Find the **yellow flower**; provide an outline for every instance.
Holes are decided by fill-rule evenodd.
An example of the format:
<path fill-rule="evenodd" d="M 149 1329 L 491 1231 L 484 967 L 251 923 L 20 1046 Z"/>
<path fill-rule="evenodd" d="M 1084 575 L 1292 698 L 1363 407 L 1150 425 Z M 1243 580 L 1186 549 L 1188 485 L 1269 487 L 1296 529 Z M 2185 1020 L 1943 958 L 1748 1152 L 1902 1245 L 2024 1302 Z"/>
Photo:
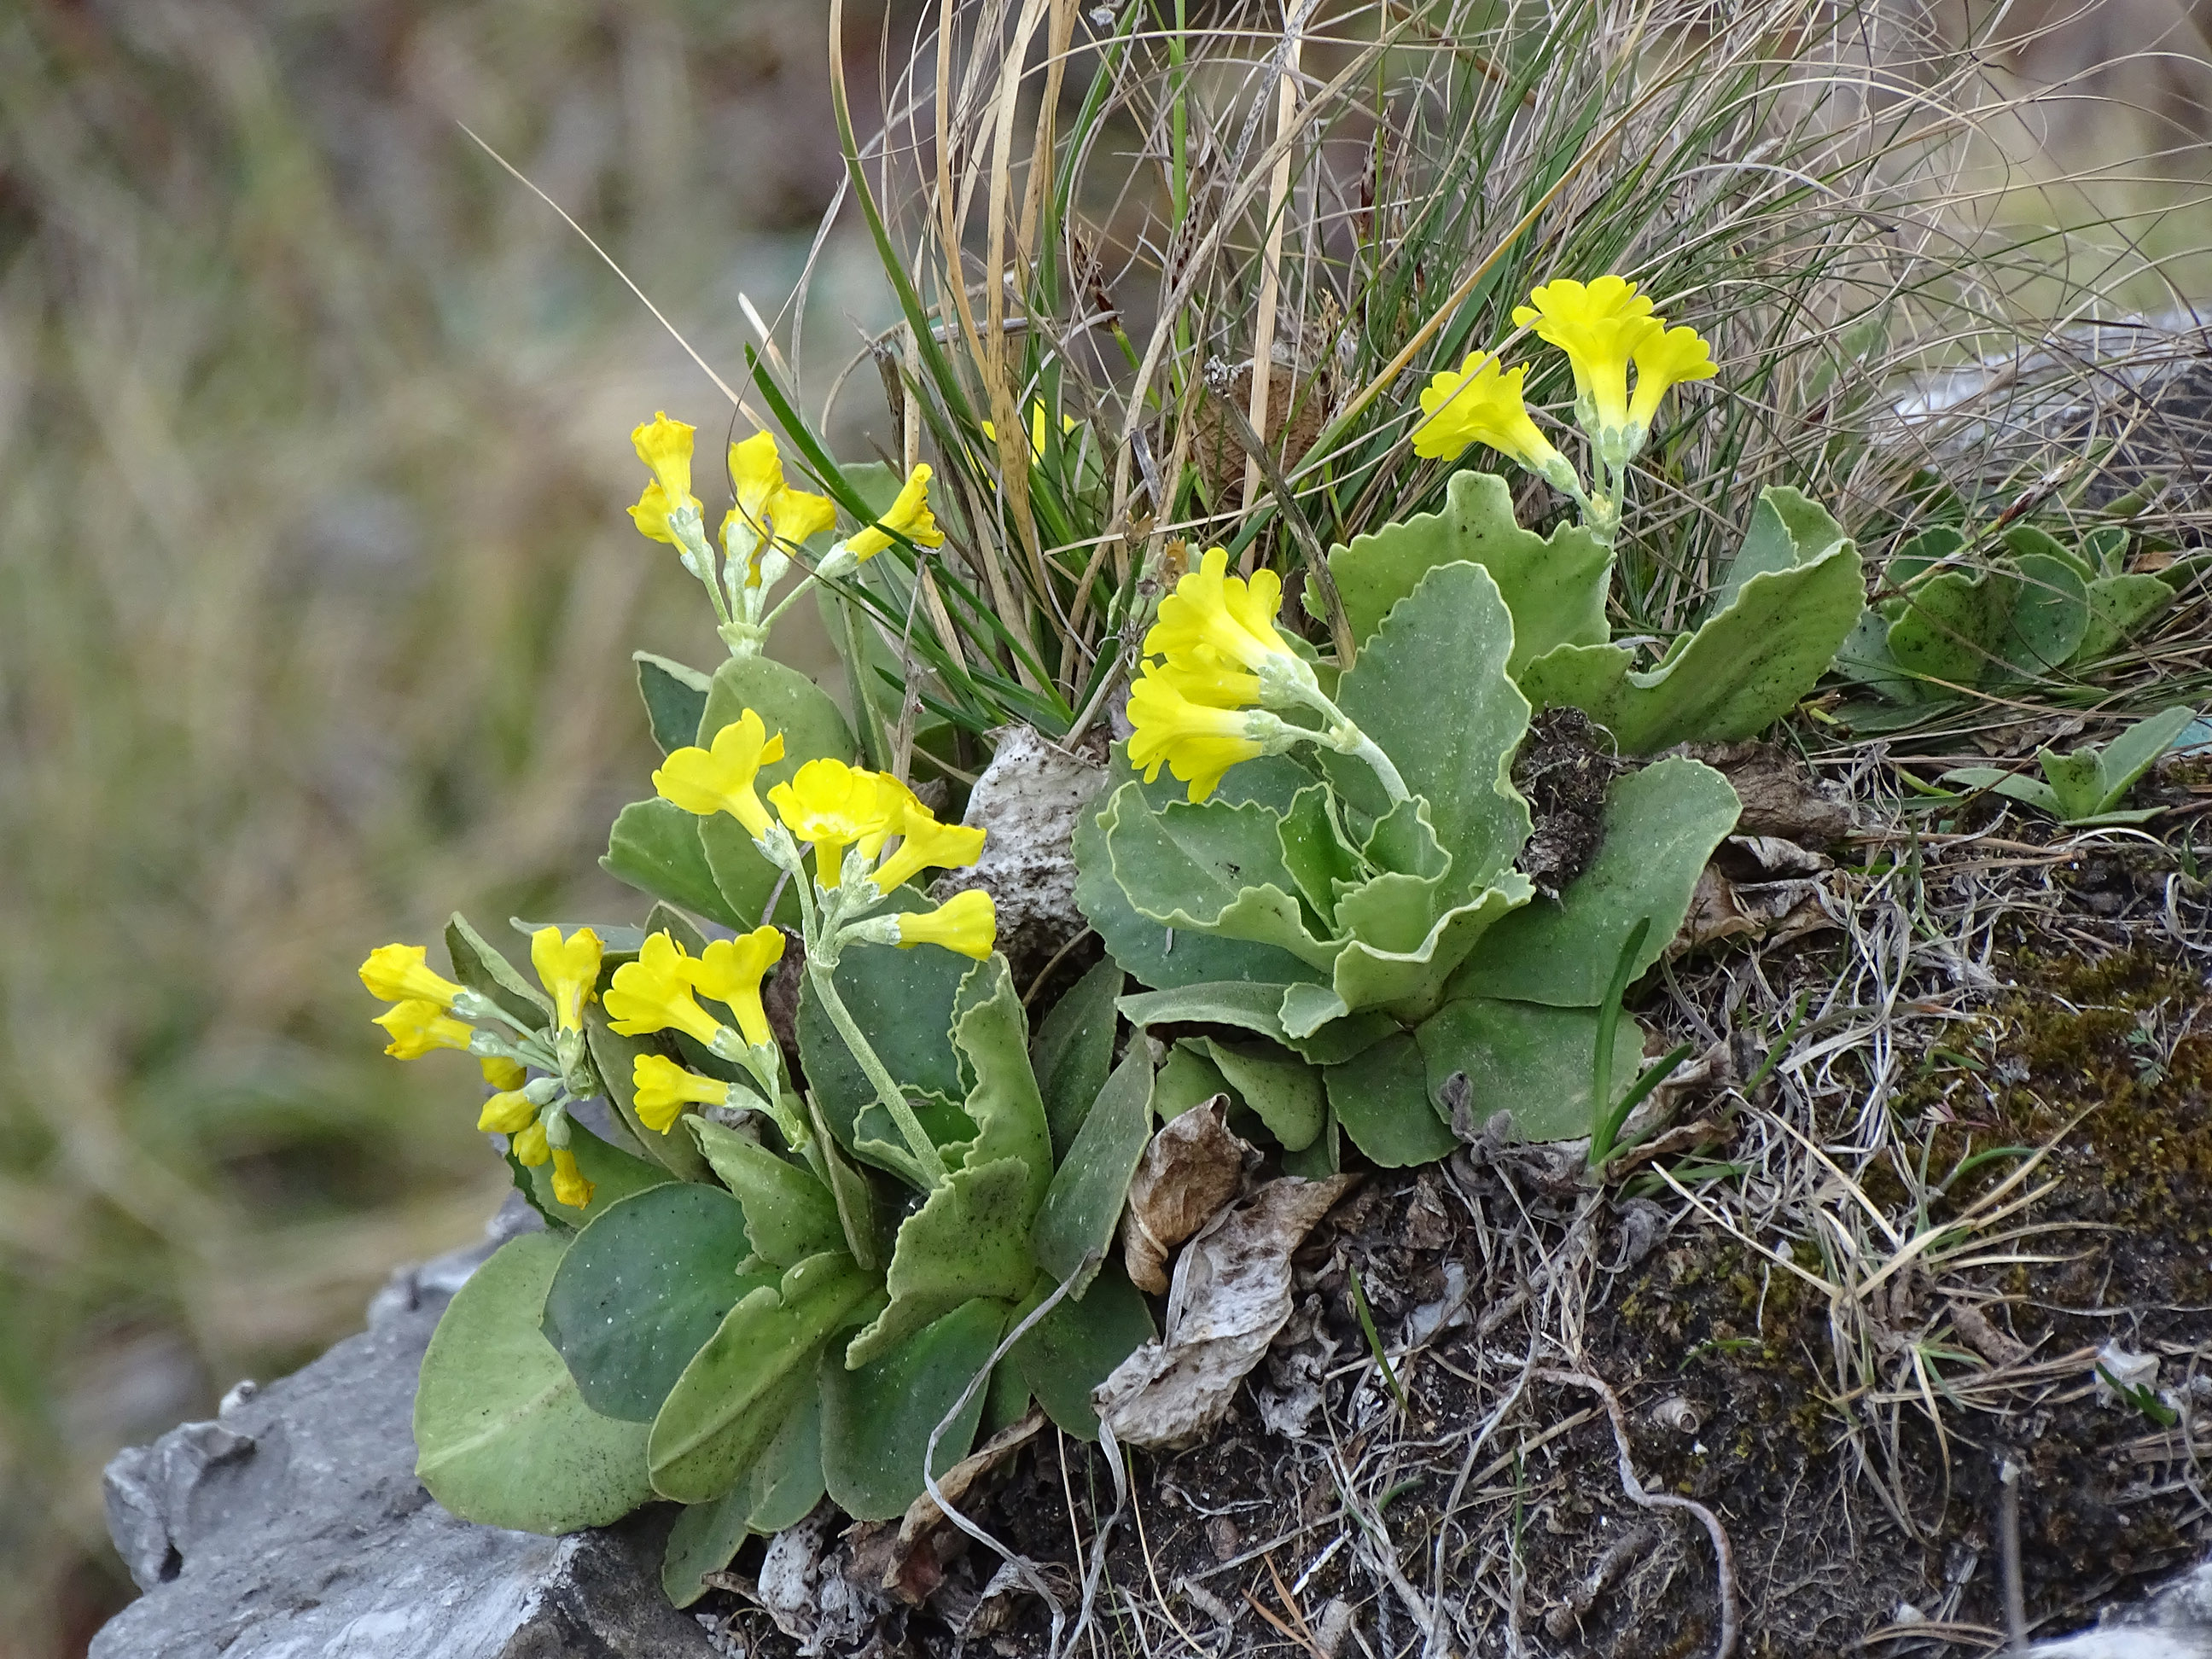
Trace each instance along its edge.
<path fill-rule="evenodd" d="M 889 829 L 888 805 L 896 805 L 896 794 L 887 804 L 877 775 L 831 758 L 808 761 L 790 781 L 771 788 L 769 797 L 786 828 L 799 841 L 815 844 L 818 882 L 826 890 L 840 885 L 843 848 L 872 836 L 880 838 Z"/>
<path fill-rule="evenodd" d="M 875 872 L 873 878 L 881 890 L 888 893 L 927 867 L 949 869 L 971 866 L 979 860 L 987 835 L 982 828 L 940 824 L 917 800 L 902 804 L 898 832 L 901 837 L 898 848 Z"/>
<path fill-rule="evenodd" d="M 1416 455 L 1448 459 L 1455 458 L 1473 443 L 1481 442 L 1540 474 L 1563 459 L 1529 417 L 1522 393 L 1526 366 L 1502 373 L 1500 359 L 1480 353 L 1469 354 L 1457 373 L 1439 372 L 1419 398 L 1425 418 L 1412 437 L 1412 447 Z"/>
<path fill-rule="evenodd" d="M 514 1060 L 499 1056 L 485 1056 L 479 1059 L 480 1071 L 485 1083 L 495 1090 L 502 1091 L 520 1091 L 526 1081 L 526 1072 L 524 1066 Z"/>
<path fill-rule="evenodd" d="M 358 970 L 362 983 L 373 996 L 389 1002 L 427 1000 L 444 1011 L 465 988 L 441 976 L 425 965 L 426 948 L 394 943 L 374 950 Z"/>
<path fill-rule="evenodd" d="M 551 1153 L 553 1164 L 552 1191 L 556 1202 L 571 1208 L 582 1210 L 590 1204 L 596 1185 L 582 1176 L 573 1152 L 567 1147 L 553 1148 Z"/>
<path fill-rule="evenodd" d="M 1637 374 L 1635 390 L 1628 414 L 1629 422 L 1640 432 L 1648 430 L 1665 392 L 1675 384 L 1711 378 L 1717 373 L 1707 343 L 1692 327 L 1679 326 L 1655 334 L 1632 354 Z"/>
<path fill-rule="evenodd" d="M 690 979 L 696 994 L 729 1006 L 749 1047 L 760 1047 L 775 1040 L 761 1001 L 760 987 L 764 975 L 781 958 L 785 947 L 785 937 L 777 927 L 765 925 L 732 940 L 719 940 L 707 945 Z"/>
<path fill-rule="evenodd" d="M 1207 690 L 1203 670 L 1183 670 L 1173 665 L 1146 663 L 1142 678 L 1132 688 L 1127 710 L 1134 731 L 1127 749 L 1131 764 L 1144 770 L 1147 782 L 1156 780 L 1163 763 L 1169 766 L 1176 778 L 1188 784 L 1188 799 L 1194 802 L 1207 799 L 1230 767 L 1267 752 L 1249 733 L 1252 716 L 1243 708 L 1218 707 L 1192 698 L 1191 689 Z M 1219 680 L 1241 681 L 1253 677 L 1221 673 Z"/>
<path fill-rule="evenodd" d="M 405 1060 L 417 1058 L 440 1048 L 468 1049 L 473 1033 L 470 1025 L 446 1015 L 441 1004 L 428 1000 L 412 999 L 401 1001 L 374 1021 L 386 1029 L 392 1039 L 384 1052 Z"/>
<path fill-rule="evenodd" d="M 1563 278 L 1533 289 L 1530 306 L 1516 307 L 1512 314 L 1516 325 L 1534 325 L 1538 337 L 1567 353 L 1580 398 L 1589 404 L 1601 428 L 1621 429 L 1629 424 L 1626 374 L 1631 358 L 1663 329 L 1663 324 L 1651 316 L 1652 301 L 1636 293 L 1636 285 L 1616 275 L 1605 275 L 1589 285 Z"/>
<path fill-rule="evenodd" d="M 526 1166 L 536 1167 L 545 1164 L 550 1152 L 543 1120 L 532 1122 L 512 1138 L 509 1148 L 518 1160 Z"/>
<path fill-rule="evenodd" d="M 539 1109 L 519 1091 L 509 1091 L 493 1095 L 483 1103 L 477 1126 L 480 1131 L 515 1136 L 536 1121 Z"/>
<path fill-rule="evenodd" d="M 787 488 L 772 499 L 768 510 L 776 540 L 793 548 L 834 526 L 836 512 L 835 503 L 825 496 Z"/>
<path fill-rule="evenodd" d="M 696 1003 L 690 978 L 696 966 L 665 931 L 647 936 L 637 959 L 616 969 L 603 1003 L 615 1030 L 622 1035 L 641 1036 L 667 1029 L 679 1030 L 710 1047 L 723 1027 Z"/>
<path fill-rule="evenodd" d="M 995 905 L 988 891 L 973 889 L 960 893 L 935 910 L 918 915 L 903 915 L 898 917 L 898 945 L 907 949 L 927 942 L 980 961 L 990 957 L 995 942 Z"/>
<path fill-rule="evenodd" d="M 1272 569 L 1260 569 L 1248 580 L 1226 574 L 1227 552 L 1218 546 L 1204 552 L 1200 568 L 1187 572 L 1159 605 L 1158 618 L 1144 640 L 1144 652 L 1180 662 L 1204 662 L 1203 651 L 1223 667 L 1233 665 L 1249 671 L 1299 662 L 1280 639 L 1273 625 L 1281 601 L 1280 579 Z"/>
<path fill-rule="evenodd" d="M 703 817 L 725 811 L 737 818 L 757 841 L 766 835 L 770 823 L 769 815 L 755 793 L 754 785 L 760 767 L 781 760 L 785 750 L 781 734 L 769 736 L 759 714 L 749 708 L 716 734 L 710 750 L 690 746 L 672 752 L 652 776 L 657 793 L 687 811 Z"/>
<path fill-rule="evenodd" d="M 633 1068 L 634 1103 L 640 1120 L 656 1133 L 668 1133 L 686 1103 L 720 1105 L 726 1103 L 730 1091 L 726 1084 L 696 1075 L 659 1054 L 641 1054 L 635 1057 Z"/>
<path fill-rule="evenodd" d="M 769 503 L 785 487 L 778 447 L 773 434 L 763 430 L 744 441 L 729 445 L 728 463 L 735 501 L 733 510 L 758 531 L 763 527 Z"/>
<path fill-rule="evenodd" d="M 691 492 L 691 465 L 695 428 L 672 420 L 658 411 L 653 422 L 635 427 L 630 435 L 638 458 L 651 470 L 664 497 L 665 510 L 671 511 L 687 504 L 696 508 L 700 505 Z"/>
<path fill-rule="evenodd" d="M 865 561 L 892 544 L 890 532 L 896 532 L 917 546 L 939 546 L 945 538 L 936 524 L 928 504 L 927 489 L 933 470 L 925 463 L 915 466 L 891 507 L 873 526 L 864 528 L 846 539 L 845 547 L 855 560 Z"/>
<path fill-rule="evenodd" d="M 1047 412 L 1042 402 L 1032 402 L 1030 410 L 1030 435 L 1033 459 L 1041 462 L 1045 457 L 1048 425 Z M 981 422 L 981 429 L 987 440 L 995 444 L 997 441 L 997 431 L 992 421 L 985 420 Z M 1061 431 L 1063 435 L 1073 431 L 1079 423 L 1073 416 L 1062 415 Z"/>
<path fill-rule="evenodd" d="M 601 963 L 603 945 L 596 933 L 588 927 L 579 929 L 564 942 L 557 927 L 549 926 L 534 932 L 532 939 L 532 963 L 542 983 L 555 1000 L 559 1030 L 574 1031 L 582 1030 L 581 1008 L 591 998 Z"/>
<path fill-rule="evenodd" d="M 673 546 L 678 544 L 667 523 L 671 503 L 658 481 L 647 481 L 638 501 L 628 510 L 639 531 L 648 538 Z"/>

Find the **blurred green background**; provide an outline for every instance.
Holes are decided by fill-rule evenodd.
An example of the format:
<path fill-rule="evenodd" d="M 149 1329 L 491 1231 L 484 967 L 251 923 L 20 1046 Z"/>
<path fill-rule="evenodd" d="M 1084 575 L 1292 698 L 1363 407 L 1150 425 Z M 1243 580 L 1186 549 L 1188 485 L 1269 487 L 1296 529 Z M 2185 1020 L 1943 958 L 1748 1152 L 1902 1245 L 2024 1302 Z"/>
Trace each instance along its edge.
<path fill-rule="evenodd" d="M 719 392 L 583 245 L 459 131 L 465 120 L 585 222 L 726 373 L 742 366 L 741 291 L 773 313 L 788 297 L 837 180 L 820 0 L 16 0 L 0 7 L 0 1654 L 72 1656 L 131 1588 L 106 1542 L 97 1474 L 115 1449 L 211 1410 L 233 1381 L 283 1374 L 350 1329 L 388 1269 L 473 1237 L 506 1182 L 472 1126 L 478 1091 L 464 1061 L 388 1062 L 354 966 L 377 943 L 431 939 L 448 913 L 629 916 L 638 905 L 595 870 L 613 811 L 643 793 L 651 755 L 627 657 L 638 646 L 709 665 L 721 654 L 696 589 L 622 514 L 641 480 L 626 434 L 658 407 L 699 424 L 709 455 L 729 415 Z M 2142 125 L 2087 120 L 2069 103 L 1995 140 L 2034 177 L 2039 142 L 2163 149 L 2203 119 L 2203 37 L 2174 0 L 2117 0 L 2081 15 L 2048 7 L 1991 69 L 2045 85 L 2152 44 L 2169 53 L 2136 77 L 2080 83 L 2141 107 Z M 842 226 L 827 242 L 811 289 L 805 380 L 817 396 L 887 306 L 872 253 Z M 883 410 L 865 371 L 841 405 L 840 447 L 862 456 Z M 872 82 L 883 13 L 848 9 L 850 61 Z"/>
<path fill-rule="evenodd" d="M 71 1654 L 132 1589 L 106 1545 L 97 1474 L 115 1449 L 211 1410 L 232 1382 L 282 1375 L 352 1328 L 390 1267 L 474 1237 L 506 1182 L 472 1125 L 477 1088 L 465 1060 L 386 1060 L 354 966 L 377 943 L 431 939 L 456 907 L 501 932 L 508 914 L 630 915 L 637 904 L 595 869 L 611 813 L 643 793 L 652 757 L 627 659 L 638 646 L 711 666 L 721 655 L 702 594 L 623 515 L 642 478 L 627 432 L 659 407 L 700 425 L 702 454 L 716 453 L 729 405 L 574 235 L 459 131 L 465 120 L 592 228 L 726 374 L 743 368 L 741 290 L 771 313 L 786 301 L 842 172 L 829 117 L 824 9 L 816 1 L 137 0 L 109 7 L 19 0 L 0 14 L 0 1652 Z M 884 308 L 872 253 L 834 240 L 812 286 L 815 337 L 839 348 Z M 881 17 L 861 11 L 857 50 L 872 62 Z"/>

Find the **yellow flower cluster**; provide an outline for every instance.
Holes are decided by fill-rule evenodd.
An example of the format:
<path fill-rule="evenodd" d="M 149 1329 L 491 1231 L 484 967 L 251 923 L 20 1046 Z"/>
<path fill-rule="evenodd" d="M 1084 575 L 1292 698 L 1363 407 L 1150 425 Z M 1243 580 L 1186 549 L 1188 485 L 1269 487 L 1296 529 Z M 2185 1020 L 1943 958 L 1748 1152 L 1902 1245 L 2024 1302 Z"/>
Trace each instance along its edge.
<path fill-rule="evenodd" d="M 768 924 L 735 939 L 711 942 L 696 959 L 665 931 L 647 936 L 636 959 L 617 969 L 605 995 L 605 1007 L 615 1031 L 633 1036 L 674 1029 L 710 1048 L 732 1050 L 725 1025 L 699 1005 L 698 995 L 729 1008 L 744 1047 L 762 1046 L 774 1041 L 760 996 L 761 981 L 783 955 L 784 939 L 780 929 Z"/>
<path fill-rule="evenodd" d="M 1623 467 L 1642 448 L 1665 392 L 1676 385 L 1711 377 L 1717 371 L 1705 341 L 1692 327 L 1668 328 L 1634 283 L 1610 273 L 1588 283 L 1561 278 L 1534 289 L 1529 303 L 1515 308 L 1512 319 L 1566 354 L 1577 387 L 1577 418 L 1608 466 Z M 1521 394 L 1525 365 L 1505 370 L 1497 356 L 1480 352 L 1469 355 L 1458 370 L 1438 373 L 1419 396 L 1424 417 L 1412 437 L 1416 454 L 1448 460 L 1480 441 L 1577 495 L 1572 468 L 1534 426 Z M 1628 378 L 1632 366 L 1636 374 L 1632 398 Z"/>
<path fill-rule="evenodd" d="M 734 501 L 720 528 L 726 544 L 734 523 L 748 527 L 757 544 L 781 544 L 793 548 L 835 523 L 836 508 L 827 498 L 787 487 L 774 434 L 764 432 L 729 446 L 727 463 Z M 631 434 L 634 449 L 653 475 L 630 514 L 641 532 L 651 538 L 680 548 L 683 544 L 669 520 L 685 508 L 696 515 L 704 509 L 690 489 L 696 428 L 658 412 L 652 422 L 637 426 Z"/>
<path fill-rule="evenodd" d="M 483 1132 L 507 1135 L 517 1159 L 532 1168 L 552 1161 L 554 1195 L 559 1203 L 580 1209 L 588 1205 L 593 1189 L 567 1145 L 550 1145 L 541 1100 L 534 1098 L 525 1067 L 507 1054 L 480 1052 L 477 1030 L 471 1020 L 492 1016 L 497 1006 L 428 969 L 425 947 L 396 943 L 376 948 L 361 965 L 359 975 L 369 993 L 394 1005 L 375 1020 L 392 1038 L 385 1052 L 400 1059 L 414 1059 L 441 1048 L 477 1052 L 483 1080 L 496 1091 L 483 1103 L 477 1126 Z M 580 928 L 563 939 L 558 927 L 546 927 L 532 935 L 532 963 L 554 1006 L 552 1032 L 580 1034 L 584 1010 L 593 998 L 603 956 L 603 942 L 591 928 Z M 548 1084 L 535 1087 L 548 1103 L 554 1098 Z M 468 1019 L 453 1017 L 457 1007 Z"/>
<path fill-rule="evenodd" d="M 1249 710 L 1262 699 L 1262 670 L 1281 672 L 1297 660 L 1274 628 L 1281 601 L 1281 581 L 1273 571 L 1261 568 L 1247 580 L 1227 575 L 1225 550 L 1206 550 L 1197 569 L 1186 573 L 1159 606 L 1158 618 L 1143 641 L 1147 659 L 1131 692 L 1127 711 L 1134 730 L 1128 750 L 1131 763 L 1155 781 L 1164 763 L 1188 787 L 1191 801 L 1207 799 L 1229 767 L 1268 751 Z"/>

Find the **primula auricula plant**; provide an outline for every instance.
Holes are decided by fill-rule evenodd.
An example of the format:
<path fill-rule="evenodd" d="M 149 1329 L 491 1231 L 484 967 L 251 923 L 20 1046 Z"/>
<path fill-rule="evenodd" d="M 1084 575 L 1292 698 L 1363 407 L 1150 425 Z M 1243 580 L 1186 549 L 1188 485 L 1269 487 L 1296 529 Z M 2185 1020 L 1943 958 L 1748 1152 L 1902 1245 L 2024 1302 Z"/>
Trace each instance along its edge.
<path fill-rule="evenodd" d="M 1738 804 L 1721 775 L 1692 759 L 1623 768 L 1587 867 L 1544 893 L 1515 866 L 1532 830 L 1512 769 L 1535 708 L 1571 705 L 1607 726 L 1624 754 L 1750 734 L 1790 709 L 1826 665 L 1859 608 L 1857 557 L 1820 508 L 1784 489 L 1768 490 L 1711 612 L 1656 665 L 1613 642 L 1607 618 L 1627 478 L 1668 388 L 1714 372 L 1693 331 L 1668 327 L 1630 283 L 1552 283 L 1516 315 L 1569 356 L 1589 480 L 1544 434 L 1520 395 L 1523 371 L 1480 354 L 1423 392 L 1413 447 L 1443 459 L 1483 443 L 1544 477 L 1581 509 L 1547 538 L 1515 522 L 1504 481 L 1462 471 L 1440 512 L 1380 526 L 1328 555 L 1341 657 L 1322 655 L 1283 612 L 1284 584 L 1205 552 L 1160 599 L 1126 704 L 1131 734 L 1079 819 L 1077 898 L 1107 957 L 1040 1010 L 1036 1029 L 1004 954 L 988 891 L 953 877 L 933 901 L 920 887 L 978 864 L 982 830 L 941 821 L 892 767 L 866 764 L 843 711 L 809 678 L 765 654 L 770 629 L 802 592 L 846 601 L 896 561 L 905 599 L 953 586 L 949 561 L 923 562 L 976 528 L 932 501 L 927 465 L 872 478 L 806 452 L 830 496 L 796 488 L 771 434 L 727 452 L 731 505 L 712 540 L 693 489 L 694 429 L 664 414 L 633 442 L 649 477 L 630 511 L 707 590 L 729 656 L 709 674 L 644 653 L 639 684 L 663 758 L 650 794 L 618 814 L 604 866 L 656 901 L 642 925 L 523 923 L 535 982 L 457 916 L 447 930 L 454 979 L 434 974 L 420 946 L 374 952 L 363 981 L 393 1004 L 392 1054 L 465 1049 L 494 1090 L 479 1125 L 503 1139 L 512 1173 L 548 1229 L 510 1240 L 453 1299 L 425 1357 L 415 1426 L 423 1482 L 448 1509 L 485 1522 L 548 1532 L 609 1522 L 655 1497 L 684 1503 L 664 1582 L 681 1605 L 750 1533 L 794 1525 L 824 1494 L 863 1519 L 899 1515 L 939 1471 L 1035 1402 L 1068 1433 L 1096 1435 L 1091 1389 L 1153 1332 L 1146 1301 L 1108 1255 L 1134 1169 L 1158 1119 L 1224 1095 L 1294 1174 L 1339 1168 L 1346 1139 L 1374 1164 L 1437 1158 L 1453 1145 L 1446 1085 L 1465 1075 L 1474 1110 L 1513 1112 L 1532 1139 L 1591 1135 L 1598 1173 L 1637 1077 L 1638 1044 L 1613 1041 L 1622 984 L 1654 961 L 1679 926 L 1698 872 Z M 896 755 L 873 703 L 882 644 L 848 623 L 844 644 L 872 757 Z M 1042 404 L 1030 405 L 1033 459 L 1057 447 Z M 834 503 L 878 505 L 842 529 Z"/>

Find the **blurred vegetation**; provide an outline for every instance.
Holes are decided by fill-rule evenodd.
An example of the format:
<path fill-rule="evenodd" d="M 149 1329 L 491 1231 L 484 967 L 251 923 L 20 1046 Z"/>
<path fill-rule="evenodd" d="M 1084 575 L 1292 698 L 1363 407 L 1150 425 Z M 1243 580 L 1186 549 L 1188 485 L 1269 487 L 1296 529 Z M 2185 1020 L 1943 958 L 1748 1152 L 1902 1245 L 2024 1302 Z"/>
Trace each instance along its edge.
<path fill-rule="evenodd" d="M 46 5 L 0 8 L 0 1652 L 69 1653 L 131 1589 L 106 1544 L 97 1473 L 115 1448 L 211 1409 L 233 1381 L 282 1374 L 349 1328 L 390 1267 L 475 1237 L 506 1179 L 474 1130 L 475 1092 L 448 1070 L 386 1061 L 353 966 L 376 943 L 432 936 L 453 907 L 490 916 L 633 908 L 594 867 L 614 808 L 639 793 L 649 752 L 627 656 L 638 645 L 711 665 L 721 653 L 693 588 L 623 516 L 637 482 L 627 430 L 662 405 L 713 430 L 727 404 L 584 246 L 459 130 L 463 119 L 603 237 L 713 362 L 741 363 L 739 289 L 781 302 L 841 174 L 829 124 L 822 10 L 808 0 L 683 4 L 560 0 L 457 6 L 394 0 Z M 814 301 L 833 324 L 881 312 L 872 262 L 830 251 Z"/>

